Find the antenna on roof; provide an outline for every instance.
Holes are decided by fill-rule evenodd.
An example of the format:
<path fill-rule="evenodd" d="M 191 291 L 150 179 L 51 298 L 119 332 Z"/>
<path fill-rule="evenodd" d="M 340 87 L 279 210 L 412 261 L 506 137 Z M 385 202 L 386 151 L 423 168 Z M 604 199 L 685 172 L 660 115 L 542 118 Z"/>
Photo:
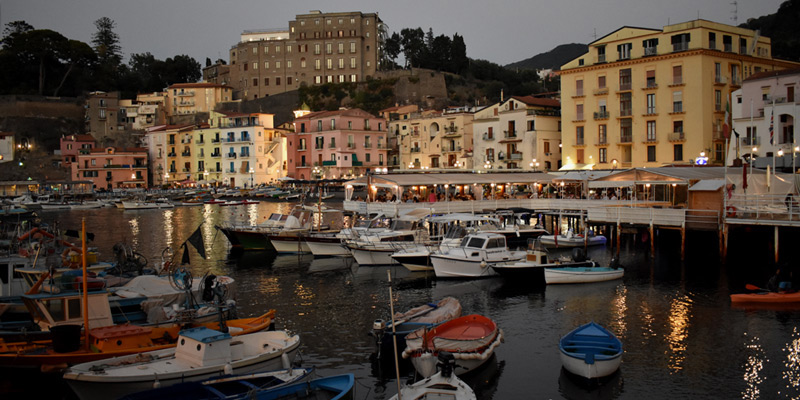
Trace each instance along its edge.
<path fill-rule="evenodd" d="M 734 1 L 731 3 L 730 4 L 734 6 L 734 9 L 732 19 L 734 23 L 734 26 L 738 26 L 738 1 Z"/>
<path fill-rule="evenodd" d="M 593 28 L 593 38 L 596 42 L 597 38 L 596 28 Z"/>

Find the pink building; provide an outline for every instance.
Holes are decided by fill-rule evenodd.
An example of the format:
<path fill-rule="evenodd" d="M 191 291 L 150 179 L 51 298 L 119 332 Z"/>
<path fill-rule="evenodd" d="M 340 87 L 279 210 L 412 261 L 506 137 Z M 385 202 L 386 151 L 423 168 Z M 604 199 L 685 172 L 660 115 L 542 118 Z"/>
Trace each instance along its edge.
<path fill-rule="evenodd" d="M 93 136 L 89 134 L 75 134 L 60 138 L 60 147 L 62 162 L 62 166 L 68 169 L 71 168 L 71 163 L 76 161 L 80 150 L 91 150 L 96 146 L 96 142 Z"/>
<path fill-rule="evenodd" d="M 370 169 L 387 167 L 387 125 L 385 120 L 358 109 L 316 112 L 297 118 L 294 122 L 295 133 L 287 134 L 288 176 L 297 179 L 340 179 L 360 176 Z"/>
<path fill-rule="evenodd" d="M 148 153 L 146 148 L 122 148 L 108 147 L 81 150 L 77 156 L 76 161 L 72 163 L 72 180 L 92 181 L 94 190 L 104 189 L 109 190 L 120 188 L 147 188 L 149 184 L 147 171 L 148 161 L 147 163 Z"/>

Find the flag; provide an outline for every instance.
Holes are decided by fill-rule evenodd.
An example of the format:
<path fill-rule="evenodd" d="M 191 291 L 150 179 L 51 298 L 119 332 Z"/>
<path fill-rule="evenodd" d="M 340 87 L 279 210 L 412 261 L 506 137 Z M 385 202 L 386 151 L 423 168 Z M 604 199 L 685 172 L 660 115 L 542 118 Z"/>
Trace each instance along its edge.
<path fill-rule="evenodd" d="M 201 257 L 205 259 L 206 255 L 202 234 L 200 230 L 202 223 L 188 239 L 187 242 L 191 244 L 197 251 Z"/>
<path fill-rule="evenodd" d="M 769 130 L 770 144 L 770 145 L 774 145 L 774 131 L 773 127 L 774 119 L 774 109 L 771 115 Z"/>
<path fill-rule="evenodd" d="M 185 242 L 182 246 L 184 249 L 182 256 L 181 265 L 190 264 L 190 258 L 188 248 L 188 247 Z"/>
<path fill-rule="evenodd" d="M 728 139 L 730 138 L 730 130 L 731 132 L 729 120 L 730 118 L 730 101 L 726 102 L 725 114 L 723 126 L 723 133 L 725 138 Z"/>

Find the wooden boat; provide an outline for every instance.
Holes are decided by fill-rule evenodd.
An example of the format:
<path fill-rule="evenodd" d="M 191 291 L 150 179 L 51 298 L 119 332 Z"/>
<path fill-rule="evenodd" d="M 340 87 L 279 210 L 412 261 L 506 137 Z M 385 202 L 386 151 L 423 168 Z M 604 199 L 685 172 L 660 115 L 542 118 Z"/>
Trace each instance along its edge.
<path fill-rule="evenodd" d="M 733 303 L 751 303 L 774 304 L 796 304 L 800 305 L 800 292 L 773 292 L 761 291 L 763 292 L 750 293 L 734 294 L 730 295 L 731 301 Z"/>
<path fill-rule="evenodd" d="M 344 374 L 314 379 L 307 382 L 302 382 L 271 389 L 254 391 L 250 393 L 248 399 L 264 400 L 295 399 L 344 400 L 352 400 L 354 397 L 354 389 L 355 379 L 353 374 Z"/>
<path fill-rule="evenodd" d="M 244 199 L 246 200 L 234 201 L 228 201 L 218 204 L 221 206 L 233 206 L 246 205 L 257 204 L 260 202 Z"/>
<path fill-rule="evenodd" d="M 565 234 L 553 235 L 543 235 L 539 238 L 542 244 L 551 247 L 583 247 L 585 243 L 587 246 L 605 245 L 607 240 L 605 236 L 599 235 L 594 235 L 592 231 L 589 231 L 589 236 L 585 239 L 583 234 L 575 234 L 571 231 L 569 231 Z"/>
<path fill-rule="evenodd" d="M 424 377 L 431 377 L 436 371 L 437 356 L 440 351 L 451 352 L 457 361 L 455 373 L 460 374 L 475 370 L 491 357 L 495 348 L 502 342 L 503 338 L 502 332 L 491 319 L 480 315 L 473 314 L 456 318 L 429 329 L 425 328 L 412 332 L 405 337 L 407 346 L 402 354 L 403 358 L 410 359 L 417 372 Z"/>
<path fill-rule="evenodd" d="M 495 276 L 497 274 L 491 266 L 502 263 L 513 263 L 522 260 L 527 254 L 523 251 L 512 251 L 507 248 L 505 236 L 494 233 L 479 233 L 466 236 L 461 242 L 459 247 L 441 251 L 430 255 L 434 270 L 437 278 L 467 278 Z"/>
<path fill-rule="evenodd" d="M 589 283 L 608 281 L 622 278 L 625 270 L 621 268 L 593 266 L 567 266 L 565 267 L 548 267 L 544 269 L 545 283 L 550 284 Z"/>
<path fill-rule="evenodd" d="M 110 325 L 94 328 L 95 320 L 108 319 L 112 317 L 102 315 L 91 318 L 89 332 L 90 344 L 89 349 L 81 340 L 80 325 L 68 324 L 66 328 L 52 327 L 55 336 L 52 340 L 0 343 L 0 366 L 50 366 L 81 363 L 155 350 L 168 349 L 174 347 L 180 331 L 182 327 L 177 324 L 152 328 L 128 324 Z M 275 310 L 271 310 L 267 313 L 257 317 L 225 321 L 231 335 L 236 336 L 256 332 L 266 329 L 274 319 Z M 195 325 L 213 329 L 220 329 L 220 322 L 208 322 Z M 80 304 L 64 309 L 73 310 L 80 315 Z"/>
<path fill-rule="evenodd" d="M 459 301 L 452 297 L 447 297 L 436 303 L 428 303 L 411 309 L 403 313 L 396 313 L 394 317 L 394 329 L 391 321 L 384 321 L 380 319 L 374 321 L 372 333 L 376 340 L 379 357 L 384 354 L 393 354 L 393 336 L 397 341 L 397 348 L 402 349 L 406 348 L 405 336 L 421 328 L 431 328 L 438 324 L 461 316 L 462 308 Z"/>
<path fill-rule="evenodd" d="M 390 398 L 390 400 L 409 399 L 439 399 L 472 400 L 477 398 L 473 390 L 465 383 L 458 378 L 453 372 L 455 368 L 455 358 L 449 352 L 441 351 L 438 356 L 438 362 L 439 372 L 429 377 L 400 389 L 400 393 Z"/>
<path fill-rule="evenodd" d="M 289 369 L 299 347 L 300 337 L 283 331 L 266 331 L 237 336 L 234 341 L 230 334 L 202 327 L 181 331 L 176 347 L 78 364 L 68 368 L 63 377 L 78 396 L 84 400 L 114 398 L 152 388 L 156 381 L 163 387 L 187 381 L 198 381 L 233 372 L 250 373 L 261 370 Z"/>
<path fill-rule="evenodd" d="M 605 328 L 593 322 L 590 322 L 571 331 L 560 340 L 559 345 L 562 363 L 565 369 L 571 373 L 584 378 L 590 379 L 606 377 L 617 371 L 621 363 L 623 349 L 620 340 Z"/>
<path fill-rule="evenodd" d="M 251 391 L 274 388 L 308 379 L 312 370 L 300 368 L 271 371 L 250 374 L 232 375 L 211 378 L 197 382 L 185 382 L 135 393 L 124 396 L 119 400 L 159 400 L 163 399 L 180 400 L 212 399 L 221 400 L 244 397 Z"/>

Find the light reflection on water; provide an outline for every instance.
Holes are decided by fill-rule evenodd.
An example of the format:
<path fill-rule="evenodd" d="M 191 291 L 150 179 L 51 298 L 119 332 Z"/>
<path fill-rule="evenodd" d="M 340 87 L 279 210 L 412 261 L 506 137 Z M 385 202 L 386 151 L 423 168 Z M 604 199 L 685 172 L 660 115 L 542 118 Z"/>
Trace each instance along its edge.
<path fill-rule="evenodd" d="M 760 374 L 764 367 L 765 357 L 764 350 L 760 345 L 758 337 L 754 336 L 750 336 L 748 341 L 744 344 L 747 356 L 744 367 L 744 372 L 743 377 L 746 384 L 745 390 L 742 394 L 742 399 L 755 399 L 760 398 L 761 394 L 760 386 L 766 378 Z"/>
<path fill-rule="evenodd" d="M 113 259 L 112 244 L 125 240 L 154 263 L 166 245 L 180 246 L 203 221 L 202 231 L 209 257 L 203 261 L 191 250 L 193 275 L 202 276 L 206 271 L 231 275 L 237 282 L 239 316 L 259 315 L 274 307 L 277 311 L 277 327 L 289 329 L 302 335 L 303 366 L 316 366 L 322 375 L 353 371 L 358 379 L 358 399 L 385 399 L 394 394 L 394 373 L 379 373 L 369 361 L 375 341 L 366 334 L 375 319 L 389 317 L 386 271 L 393 271 L 395 309 L 399 312 L 450 294 L 460 299 L 465 313 L 480 313 L 497 320 L 507 339 L 496 351 L 495 368 L 486 376 L 464 378 L 485 399 L 543 398 L 639 398 L 662 399 L 689 398 L 796 398 L 800 389 L 800 318 L 800 311 L 741 310 L 730 308 L 729 293 L 741 290 L 719 282 L 736 282 L 735 267 L 723 268 L 712 262 L 700 262 L 688 252 L 686 265 L 674 262 L 674 248 L 662 248 L 654 260 L 646 254 L 650 245 L 628 245 L 621 254 L 626 270 L 624 280 L 593 285 L 570 285 L 541 288 L 511 284 L 495 278 L 471 281 L 439 281 L 425 274 L 412 274 L 401 268 L 358 268 L 352 261 L 278 255 L 259 252 L 232 253 L 226 238 L 212 226 L 227 223 L 260 223 L 273 212 L 288 213 L 294 204 L 263 202 L 253 206 L 222 207 L 210 205 L 130 212 L 112 209 L 42 213 L 47 223 L 57 216 L 65 229 L 80 225 L 80 217 L 86 217 L 88 230 L 95 233 L 101 261 Z M 559 338 L 577 325 L 593 320 L 607 327 L 622 338 L 625 351 L 620 375 L 603 389 L 585 389 L 562 376 L 557 346 Z M 603 264 L 610 258 L 610 250 L 599 248 L 589 254 Z M 348 220 L 339 216 L 334 225 Z"/>

